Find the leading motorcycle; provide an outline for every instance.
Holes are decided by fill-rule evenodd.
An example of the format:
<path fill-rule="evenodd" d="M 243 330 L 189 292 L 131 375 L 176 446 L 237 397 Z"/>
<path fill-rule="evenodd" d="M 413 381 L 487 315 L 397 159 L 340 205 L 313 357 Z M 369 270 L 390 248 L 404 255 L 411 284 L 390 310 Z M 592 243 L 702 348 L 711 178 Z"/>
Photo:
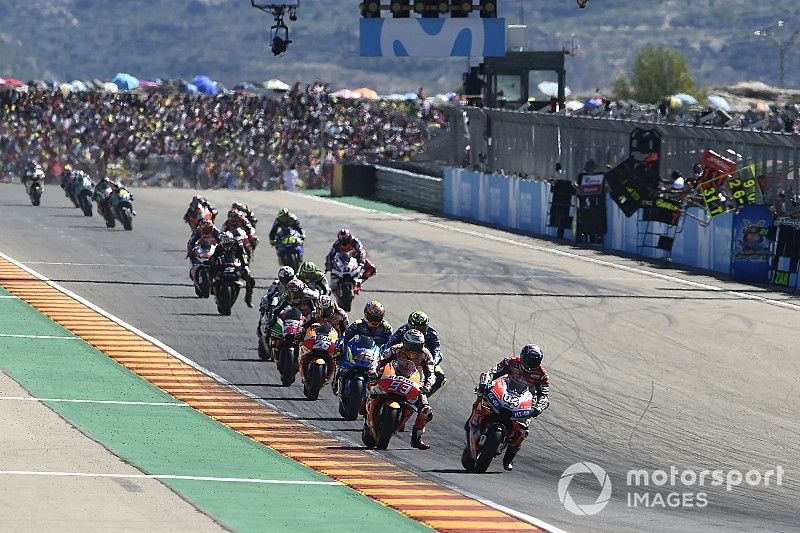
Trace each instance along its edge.
<path fill-rule="evenodd" d="M 42 177 L 38 172 L 28 177 L 28 179 L 30 182 L 28 186 L 28 194 L 31 202 L 33 206 L 39 206 L 43 192 L 43 182 Z"/>
<path fill-rule="evenodd" d="M 356 259 L 347 253 L 339 252 L 334 257 L 330 278 L 330 287 L 337 300 L 338 305 L 347 312 L 351 311 L 352 303 L 354 296 L 360 292 L 363 274 L 363 268 Z"/>
<path fill-rule="evenodd" d="M 526 420 L 533 415 L 533 397 L 526 382 L 510 378 L 507 374 L 497 378 L 487 386 L 483 396 L 476 401 L 468 421 L 467 442 L 462 452 L 461 461 L 464 468 L 470 472 L 485 473 L 493 459 L 504 451 L 508 444 L 508 437 L 512 430 L 512 423 Z"/>
<path fill-rule="evenodd" d="M 335 379 L 340 398 L 339 405 L 339 413 L 346 420 L 357 420 L 360 408 L 366 397 L 368 389 L 368 379 L 369 371 L 380 358 L 380 347 L 376 345 L 373 339 L 365 335 L 355 335 L 343 349 L 343 356 L 337 361 L 338 367 Z"/>
<path fill-rule="evenodd" d="M 322 388 L 332 376 L 335 368 L 334 355 L 338 338 L 338 332 L 328 324 L 315 323 L 308 328 L 300 348 L 299 368 L 303 385 L 303 392 L 307 399 L 316 401 Z"/>
<path fill-rule="evenodd" d="M 203 205 L 198 204 L 192 213 L 186 221 L 189 225 L 192 231 L 194 231 L 201 220 L 204 219 L 208 220 L 214 223 L 216 215 L 207 207 Z"/>
<path fill-rule="evenodd" d="M 416 403 L 420 394 L 421 382 L 421 377 L 414 363 L 407 360 L 395 360 L 386 365 L 382 375 L 375 385 L 371 387 L 366 407 L 365 423 L 362 432 L 362 441 L 368 448 L 386 449 L 392 437 L 416 411 Z"/>

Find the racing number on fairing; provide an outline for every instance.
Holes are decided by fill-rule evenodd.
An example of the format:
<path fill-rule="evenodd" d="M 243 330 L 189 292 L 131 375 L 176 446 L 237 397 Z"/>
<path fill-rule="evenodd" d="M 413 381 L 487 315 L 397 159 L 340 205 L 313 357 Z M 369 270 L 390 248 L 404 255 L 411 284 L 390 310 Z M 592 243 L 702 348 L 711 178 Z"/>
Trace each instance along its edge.
<path fill-rule="evenodd" d="M 412 388 L 412 384 L 408 383 L 398 380 L 393 380 L 391 384 L 389 385 L 388 390 L 390 392 L 398 392 L 404 396 L 408 394 Z"/>
<path fill-rule="evenodd" d="M 332 343 L 328 336 L 319 335 L 315 337 L 315 341 L 314 344 L 313 349 L 327 351 Z"/>

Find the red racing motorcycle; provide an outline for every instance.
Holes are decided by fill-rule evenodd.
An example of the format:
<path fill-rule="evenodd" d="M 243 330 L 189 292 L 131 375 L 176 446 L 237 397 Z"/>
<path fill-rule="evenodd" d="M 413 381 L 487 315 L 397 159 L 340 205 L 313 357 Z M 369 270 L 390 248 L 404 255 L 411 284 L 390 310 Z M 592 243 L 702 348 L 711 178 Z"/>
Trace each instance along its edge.
<path fill-rule="evenodd" d="M 499 377 L 486 387 L 486 391 L 475 403 L 468 422 L 467 441 L 461 456 L 462 466 L 468 471 L 482 473 L 486 471 L 494 458 L 504 452 L 508 444 L 509 435 L 513 432 L 513 424 L 527 420 L 533 413 L 533 397 L 526 382 L 509 378 L 505 375 Z"/>

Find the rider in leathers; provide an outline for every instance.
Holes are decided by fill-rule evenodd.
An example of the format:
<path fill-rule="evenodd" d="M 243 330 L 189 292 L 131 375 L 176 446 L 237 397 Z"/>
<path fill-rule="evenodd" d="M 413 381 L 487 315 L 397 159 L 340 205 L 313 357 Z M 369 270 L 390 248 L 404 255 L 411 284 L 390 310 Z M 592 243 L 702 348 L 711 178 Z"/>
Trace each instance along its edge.
<path fill-rule="evenodd" d="M 310 316 L 316 307 L 319 296 L 318 292 L 309 288 L 300 280 L 295 278 L 287 284 L 287 289 L 281 301 L 274 310 L 269 329 L 271 331 L 273 325 L 276 319 L 286 307 L 291 306 L 299 309 L 304 316 Z"/>
<path fill-rule="evenodd" d="M 338 253 L 348 253 L 357 260 L 363 269 L 362 281 L 365 281 L 372 276 L 376 274 L 376 268 L 372 262 L 367 258 L 367 252 L 363 247 L 359 239 L 353 236 L 349 229 L 344 228 L 339 231 L 336 241 L 333 244 L 330 251 L 325 260 L 325 271 L 331 271 L 333 267 L 333 260 Z"/>
<path fill-rule="evenodd" d="M 30 194 L 30 186 L 33 182 L 38 181 L 43 182 L 45 178 L 45 174 L 41 166 L 37 163 L 30 163 L 27 167 L 21 178 L 21 183 L 25 186 L 26 194 Z"/>
<path fill-rule="evenodd" d="M 215 250 L 209 261 L 211 265 L 211 275 L 213 279 L 216 275 L 220 266 L 218 263 L 219 259 L 226 253 L 233 251 L 240 262 L 242 266 L 240 274 L 246 283 L 245 302 L 248 307 L 252 308 L 252 296 L 255 285 L 255 281 L 251 274 L 247 260 L 247 255 L 242 244 L 241 240 L 236 238 L 231 232 L 224 232 L 220 239 L 220 245 Z"/>
<path fill-rule="evenodd" d="M 286 291 L 286 286 L 292 279 L 296 279 L 295 273 L 293 268 L 289 266 L 281 266 L 277 272 L 277 276 L 274 280 L 261 300 L 259 309 L 262 314 L 268 312 L 271 307 L 276 306 Z"/>
<path fill-rule="evenodd" d="M 196 208 L 201 206 L 206 208 L 212 215 L 212 222 L 218 213 L 217 209 L 214 208 L 206 198 L 200 195 L 195 195 L 192 199 L 186 212 L 183 218 L 185 222 L 189 222 L 190 219 L 194 217 Z"/>
<path fill-rule="evenodd" d="M 229 209 L 226 220 L 222 228 L 223 232 L 228 231 L 236 235 L 240 228 L 242 234 L 247 237 L 250 246 L 245 249 L 248 255 L 248 264 L 251 260 L 258 243 L 258 239 L 256 235 L 255 229 L 250 223 L 244 213 L 235 209 Z"/>
<path fill-rule="evenodd" d="M 269 233 L 269 241 L 272 246 L 276 246 L 276 239 L 281 230 L 286 229 L 295 229 L 300 235 L 302 239 L 305 239 L 305 235 L 297 217 L 286 208 L 282 208 L 278 212 Z"/>
<path fill-rule="evenodd" d="M 187 256 L 192 262 L 193 266 L 196 258 L 195 248 L 201 240 L 218 245 L 222 237 L 222 232 L 214 226 L 212 222 L 206 219 L 202 219 L 198 224 L 197 229 L 193 231 L 187 244 Z M 193 280 L 193 275 L 194 268 L 190 268 L 189 277 Z"/>
<path fill-rule="evenodd" d="M 346 346 L 350 339 L 356 335 L 370 336 L 378 347 L 384 346 L 392 335 L 392 326 L 384 319 L 385 311 L 383 304 L 374 300 L 367 303 L 364 309 L 364 318 L 357 320 L 349 325 L 345 331 L 342 341 L 342 347 Z"/>
<path fill-rule="evenodd" d="M 232 209 L 235 209 L 243 213 L 253 228 L 255 228 L 257 224 L 258 220 L 253 211 L 246 204 L 238 202 L 233 202 L 231 206 Z"/>
<path fill-rule="evenodd" d="M 343 335 L 349 324 L 349 318 L 346 312 L 333 301 L 330 296 L 324 294 L 319 296 L 316 308 L 303 325 L 303 332 L 314 323 L 329 324 L 338 334 L 340 338 Z"/>
<path fill-rule="evenodd" d="M 325 274 L 317 268 L 315 263 L 311 261 L 304 261 L 299 267 L 297 274 L 297 277 L 303 281 L 307 285 L 322 294 L 328 295 L 331 291 Z"/>
<path fill-rule="evenodd" d="M 401 342 L 406 332 L 411 329 L 415 329 L 423 333 L 425 340 L 425 346 L 431 353 L 434 361 L 436 380 L 430 394 L 431 396 L 444 385 L 447 380 L 441 367 L 442 358 L 440 346 L 441 345 L 438 333 L 429 323 L 428 315 L 421 311 L 414 311 L 409 315 L 407 323 L 399 327 L 392 335 L 384 346 L 384 350 Z"/>
<path fill-rule="evenodd" d="M 487 372 L 481 375 L 476 391 L 478 395 L 477 404 L 494 379 L 504 375 L 526 382 L 530 391 L 534 395 L 533 412 L 530 418 L 522 422 L 515 421 L 512 426 L 512 432 L 508 438 L 510 444 L 506 449 L 503 461 L 504 469 L 513 470 L 513 461 L 522 443 L 528 434 L 528 429 L 531 419 L 536 417 L 549 407 L 549 376 L 545 368 L 541 364 L 544 355 L 541 347 L 535 344 L 528 344 L 522 348 L 518 357 L 509 357 L 504 359 Z M 469 441 L 469 424 L 480 426 L 480 420 L 472 420 L 472 414 L 464 427 Z"/>
<path fill-rule="evenodd" d="M 433 413 L 428 403 L 428 396 L 435 382 L 434 366 L 432 355 L 424 345 L 424 338 L 421 332 L 414 330 L 409 330 L 404 336 L 402 344 L 398 344 L 390 347 L 386 354 L 371 372 L 371 378 L 376 379 L 382 374 L 384 366 L 394 360 L 408 360 L 414 363 L 423 380 L 416 406 L 418 414 L 414 423 L 411 439 L 411 445 L 416 448 L 422 450 L 430 449 L 430 445 L 421 440 L 426 425 L 433 417 Z"/>

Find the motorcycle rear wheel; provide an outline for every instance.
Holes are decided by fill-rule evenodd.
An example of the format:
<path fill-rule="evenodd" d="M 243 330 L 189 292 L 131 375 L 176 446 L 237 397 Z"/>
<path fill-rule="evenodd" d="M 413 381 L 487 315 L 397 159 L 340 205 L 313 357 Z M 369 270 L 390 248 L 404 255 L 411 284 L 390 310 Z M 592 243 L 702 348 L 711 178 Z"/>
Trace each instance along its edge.
<path fill-rule="evenodd" d="M 338 297 L 338 304 L 344 311 L 349 312 L 351 311 L 353 296 L 352 292 L 350 290 L 342 291 L 341 297 Z"/>

